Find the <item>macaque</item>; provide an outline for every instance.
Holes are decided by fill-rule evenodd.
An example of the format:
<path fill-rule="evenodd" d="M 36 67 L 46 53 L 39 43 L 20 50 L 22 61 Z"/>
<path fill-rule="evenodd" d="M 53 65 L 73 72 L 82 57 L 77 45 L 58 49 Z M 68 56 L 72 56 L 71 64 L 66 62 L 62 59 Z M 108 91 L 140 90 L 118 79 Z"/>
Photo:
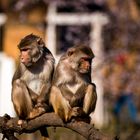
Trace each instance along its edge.
<path fill-rule="evenodd" d="M 51 53 L 45 46 L 45 44 L 42 39 L 38 36 L 31 34 L 26 36 L 19 42 L 18 48 L 20 51 L 20 61 L 12 80 L 12 101 L 16 112 L 19 118 L 18 125 L 22 125 L 23 120 L 27 120 L 32 119 L 50 110 L 49 103 L 49 94 L 51 86 L 53 73 L 54 69 L 54 58 Z"/>
<path fill-rule="evenodd" d="M 96 90 L 96 86 L 91 81 L 91 66 L 92 60 L 94 57 L 94 55 L 92 51 L 89 47 L 80 45 L 79 46 L 73 47 L 67 50 L 67 52 L 61 57 L 55 70 L 50 95 L 50 102 L 53 107 L 55 113 L 59 115 L 63 120 L 65 122 L 69 122 L 72 118 L 88 116 L 89 118 L 89 114 L 95 110 L 96 101 L 97 99 Z"/>

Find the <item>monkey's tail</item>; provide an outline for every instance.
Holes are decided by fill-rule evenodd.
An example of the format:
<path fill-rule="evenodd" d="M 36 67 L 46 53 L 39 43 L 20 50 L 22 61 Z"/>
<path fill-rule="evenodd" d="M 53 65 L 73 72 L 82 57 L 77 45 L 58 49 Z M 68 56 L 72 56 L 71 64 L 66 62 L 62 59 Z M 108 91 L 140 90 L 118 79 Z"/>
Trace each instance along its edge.
<path fill-rule="evenodd" d="M 49 138 L 48 132 L 46 128 L 47 127 L 42 126 L 44 127 L 42 127 L 39 129 L 42 136 L 47 138 L 48 137 Z"/>

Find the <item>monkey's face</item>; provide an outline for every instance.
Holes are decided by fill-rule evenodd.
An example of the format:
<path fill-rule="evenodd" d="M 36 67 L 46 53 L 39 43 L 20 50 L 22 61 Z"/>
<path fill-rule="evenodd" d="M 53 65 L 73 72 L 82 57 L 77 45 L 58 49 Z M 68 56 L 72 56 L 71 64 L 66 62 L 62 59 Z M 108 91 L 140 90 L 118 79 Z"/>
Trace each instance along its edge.
<path fill-rule="evenodd" d="M 28 67 L 34 64 L 39 60 L 43 53 L 43 47 L 39 45 L 37 41 L 34 42 L 29 45 L 25 46 L 21 48 L 20 49 L 20 57 L 21 63 L 22 63 L 27 67 Z"/>
<path fill-rule="evenodd" d="M 91 71 L 91 59 L 89 58 L 83 57 L 85 58 L 81 58 L 79 61 L 79 64 L 78 69 L 81 74 L 84 74 L 92 72 Z"/>
<path fill-rule="evenodd" d="M 91 72 L 91 64 L 92 60 L 94 57 L 94 55 L 91 49 L 91 48 L 84 46 L 78 46 L 80 47 L 75 47 L 68 49 L 67 53 L 67 57 L 69 60 L 71 68 L 76 71 L 82 74 L 86 74 Z"/>
<path fill-rule="evenodd" d="M 20 59 L 21 63 L 22 63 L 26 66 L 28 67 L 29 66 L 32 64 L 31 61 L 31 55 L 30 57 L 31 48 L 27 46 L 25 46 L 25 47 L 20 49 Z"/>

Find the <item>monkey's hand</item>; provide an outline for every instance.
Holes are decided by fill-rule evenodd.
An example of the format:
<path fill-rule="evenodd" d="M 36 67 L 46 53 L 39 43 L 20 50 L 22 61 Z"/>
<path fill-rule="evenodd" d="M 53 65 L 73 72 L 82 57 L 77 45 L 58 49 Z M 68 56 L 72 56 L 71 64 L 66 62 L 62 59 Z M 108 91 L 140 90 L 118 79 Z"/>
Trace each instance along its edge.
<path fill-rule="evenodd" d="M 83 121 L 89 123 L 90 123 L 90 117 L 84 112 L 82 107 L 73 107 L 70 115 L 71 115 L 71 119 L 70 117 L 69 120 L 74 121 Z"/>
<path fill-rule="evenodd" d="M 28 119 L 32 119 L 37 117 L 41 115 L 50 110 L 50 107 L 45 103 L 38 102 L 30 113 L 28 117 Z"/>
<path fill-rule="evenodd" d="M 44 108 L 40 107 L 36 108 L 32 108 L 34 109 L 29 113 L 28 119 L 33 119 L 45 113 L 46 112 Z"/>
<path fill-rule="evenodd" d="M 35 108 L 44 107 L 47 105 L 44 103 L 38 102 L 35 106 Z"/>
<path fill-rule="evenodd" d="M 79 107 L 74 107 L 72 108 L 71 108 L 69 116 L 69 120 L 73 117 L 75 117 L 80 116 L 82 111 L 80 110 L 83 110 Z"/>
<path fill-rule="evenodd" d="M 50 109 L 49 105 L 45 104 L 47 103 L 41 102 L 43 103 L 39 102 L 35 105 L 35 108 L 40 108 L 40 107 L 45 109 L 46 113 L 48 111 L 50 111 Z"/>
<path fill-rule="evenodd" d="M 83 110 L 83 108 L 79 107 L 75 107 L 71 108 L 69 115 L 69 121 L 72 117 L 76 117 L 87 116 Z"/>
<path fill-rule="evenodd" d="M 84 112 L 82 107 L 73 107 L 73 112 L 74 112 L 73 116 L 85 116 L 86 115 L 85 112 Z"/>
<path fill-rule="evenodd" d="M 79 107 L 73 107 L 71 111 L 71 117 L 74 116 L 78 116 L 78 111 Z"/>
<path fill-rule="evenodd" d="M 32 119 L 37 117 L 43 114 L 48 110 L 49 110 L 49 106 L 48 105 L 44 103 L 45 104 L 37 103 L 33 109 L 29 114 L 28 119 Z"/>

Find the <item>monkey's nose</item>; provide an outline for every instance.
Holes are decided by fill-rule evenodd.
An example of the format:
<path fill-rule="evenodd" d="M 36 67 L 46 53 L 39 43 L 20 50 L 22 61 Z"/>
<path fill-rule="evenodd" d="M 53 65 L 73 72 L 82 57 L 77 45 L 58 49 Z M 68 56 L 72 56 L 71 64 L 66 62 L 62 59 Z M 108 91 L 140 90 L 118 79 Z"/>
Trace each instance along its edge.
<path fill-rule="evenodd" d="M 91 66 L 89 64 L 88 66 L 87 64 L 86 69 L 89 70 Z"/>
<path fill-rule="evenodd" d="M 24 58 L 20 57 L 22 58 L 20 59 L 22 63 L 24 62 Z"/>

